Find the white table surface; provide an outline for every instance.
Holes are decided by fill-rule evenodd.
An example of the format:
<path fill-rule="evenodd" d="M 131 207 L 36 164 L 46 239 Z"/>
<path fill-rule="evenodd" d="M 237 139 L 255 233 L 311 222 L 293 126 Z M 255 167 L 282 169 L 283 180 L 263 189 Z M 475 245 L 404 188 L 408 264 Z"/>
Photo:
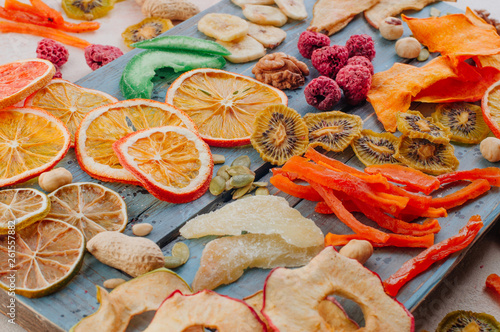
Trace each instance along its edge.
<path fill-rule="evenodd" d="M 428 330 L 434 331 L 439 321 L 449 312 L 455 310 L 466 310 L 489 313 L 500 320 L 500 297 L 496 297 L 484 289 L 486 277 L 492 273 L 500 274 L 500 225 L 496 225 L 482 241 L 475 246 L 467 256 L 422 304 L 415 313 L 416 331 Z M 121 34 L 128 26 L 138 23 L 144 18 L 135 0 L 125 0 L 116 4 L 114 9 L 105 17 L 97 20 L 101 25 L 100 29 L 94 32 L 78 34 L 78 36 L 94 44 L 101 44 L 117 46 L 125 53 L 130 50 L 123 42 Z M 40 37 L 10 33 L 0 35 L 0 64 L 22 59 L 36 57 L 36 48 Z M 83 50 L 67 46 L 70 55 L 68 61 L 61 69 L 63 78 L 71 81 L 75 81 L 90 73 L 91 69 L 86 64 L 84 57 Z M 468 6 L 474 9 L 486 9 L 490 11 L 493 17 L 500 18 L 500 0 L 458 0 L 458 3 L 449 3 L 464 10 Z M 26 331 L 17 325 L 8 324 L 5 316 L 0 315 L 0 332 L 21 332 Z M 190 0 L 198 5 L 201 10 L 206 9 L 220 0 Z M 56 9 L 62 11 L 60 1 L 54 0 L 44 0 L 47 4 Z M 27 3 L 29 0 L 19 0 Z M 5 0 L 0 0 L 1 5 Z"/>

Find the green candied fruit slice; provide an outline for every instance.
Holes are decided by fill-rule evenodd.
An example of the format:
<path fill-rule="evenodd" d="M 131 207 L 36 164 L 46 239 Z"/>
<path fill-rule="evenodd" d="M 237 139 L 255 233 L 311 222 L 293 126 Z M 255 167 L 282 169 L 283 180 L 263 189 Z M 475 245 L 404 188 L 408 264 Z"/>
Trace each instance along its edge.
<path fill-rule="evenodd" d="M 228 56 L 232 54 L 225 47 L 215 42 L 198 38 L 185 36 L 161 36 L 150 40 L 146 40 L 134 43 L 132 46 L 138 48 L 160 50 L 183 50 L 195 52 L 205 53 Z"/>
<path fill-rule="evenodd" d="M 122 73 L 120 84 L 120 88 L 123 95 L 126 99 L 142 98 L 146 99 L 150 99 L 154 85 L 152 81 L 157 70 L 165 67 L 172 68 L 174 72 L 181 72 L 199 68 L 221 68 L 225 66 L 226 62 L 222 56 L 204 54 L 182 51 L 169 51 L 147 50 L 136 55 L 128 62 Z"/>

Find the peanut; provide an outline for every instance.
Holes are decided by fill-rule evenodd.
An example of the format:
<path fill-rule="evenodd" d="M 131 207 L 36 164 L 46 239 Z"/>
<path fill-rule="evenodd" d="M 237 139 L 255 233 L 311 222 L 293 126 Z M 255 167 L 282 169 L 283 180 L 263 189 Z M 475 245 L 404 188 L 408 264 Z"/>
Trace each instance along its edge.
<path fill-rule="evenodd" d="M 137 224 L 133 226 L 132 227 L 132 231 L 134 235 L 139 236 L 146 236 L 152 232 L 153 226 L 150 224 Z"/>
<path fill-rule="evenodd" d="M 38 179 L 39 185 L 43 190 L 47 192 L 51 192 L 57 189 L 62 186 L 72 183 L 72 175 L 69 171 L 64 168 L 57 168 L 50 170 L 52 171 L 45 172 L 40 175 Z"/>
<path fill-rule="evenodd" d="M 338 253 L 349 258 L 355 259 L 362 264 L 363 264 L 370 258 L 373 253 L 373 247 L 369 241 L 363 240 L 350 240 Z"/>

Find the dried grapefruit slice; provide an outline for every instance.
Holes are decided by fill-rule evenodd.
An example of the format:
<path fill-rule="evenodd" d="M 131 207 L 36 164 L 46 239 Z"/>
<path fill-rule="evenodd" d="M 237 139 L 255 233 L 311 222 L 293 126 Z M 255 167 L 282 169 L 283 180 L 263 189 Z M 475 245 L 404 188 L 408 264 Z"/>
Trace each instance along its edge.
<path fill-rule="evenodd" d="M 41 59 L 26 59 L 0 65 L 0 109 L 13 105 L 22 100 L 34 92 L 46 85 L 51 80 L 55 73 L 55 66 L 49 61 Z"/>
<path fill-rule="evenodd" d="M 78 272 L 82 264 L 85 250 L 85 240 L 83 234 L 75 227 L 60 221 L 48 219 L 43 219 L 21 230 L 17 230 L 15 235 L 5 235 L 0 238 L 0 288 L 9 289 L 11 280 L 10 276 L 15 273 L 15 293 L 31 298 L 42 297 L 57 291 L 64 287 Z M 11 264 L 9 258 L 9 248 L 13 237 L 15 237 L 15 244 L 16 256 L 15 263 Z"/>
<path fill-rule="evenodd" d="M 70 133 L 64 124 L 54 116 L 41 109 L 33 108 L 18 108 L 10 107 L 0 111 L 0 187 L 21 183 L 30 179 L 55 166 L 67 153 L 70 143 Z"/>
<path fill-rule="evenodd" d="M 126 205 L 122 198 L 115 192 L 99 184 L 82 182 L 69 184 L 61 187 L 50 194 L 51 208 L 47 217 L 52 219 L 61 221 L 72 225 L 81 230 L 87 241 L 97 234 L 104 231 L 116 231 L 123 232 L 126 226 L 128 220 L 127 216 Z"/>
<path fill-rule="evenodd" d="M 178 126 L 167 126 L 143 130 L 123 138 L 113 144 L 113 148 L 118 157 L 121 164 L 137 178 L 151 194 L 159 199 L 173 203 L 183 203 L 192 201 L 203 195 L 207 190 L 212 177 L 213 167 L 213 161 L 209 146 L 194 132 Z"/>
<path fill-rule="evenodd" d="M 249 144 L 255 116 L 258 112 L 273 104 L 287 104 L 288 100 L 284 92 L 247 76 L 216 69 L 204 68 L 193 70 L 183 74 L 175 81 L 171 85 L 167 92 L 166 102 L 175 106 L 186 112 L 197 125 L 201 136 L 209 145 L 214 146 L 229 147 Z"/>
<path fill-rule="evenodd" d="M 135 99 L 118 102 L 99 107 L 88 113 L 81 122 L 75 136 L 76 140 L 75 147 L 76 155 L 81 168 L 91 176 L 102 181 L 130 183 L 140 185 L 139 181 L 128 171 L 123 168 L 113 150 L 112 144 L 127 135 L 139 130 L 167 125 L 184 127 L 192 131 L 197 132 L 195 124 L 184 112 L 168 104 L 144 99 Z"/>
<path fill-rule="evenodd" d="M 0 234 L 7 234 L 9 230 L 14 228 L 18 230 L 22 229 L 37 221 L 42 219 L 49 213 L 50 207 L 50 202 L 46 194 L 43 193 L 38 190 L 29 188 L 23 188 L 19 189 L 8 189 L 0 191 Z"/>
<path fill-rule="evenodd" d="M 81 121 L 86 114 L 97 107 L 119 101 L 116 98 L 106 93 L 96 90 L 84 88 L 63 79 L 53 79 L 50 83 L 27 98 L 24 105 L 42 108 L 62 120 L 69 129 L 72 139 L 72 146 L 74 143 L 74 135 Z"/>
<path fill-rule="evenodd" d="M 500 138 L 500 80 L 488 88 L 485 93 L 482 99 L 481 105 L 484 119 L 487 124 L 493 133 L 496 137 Z"/>

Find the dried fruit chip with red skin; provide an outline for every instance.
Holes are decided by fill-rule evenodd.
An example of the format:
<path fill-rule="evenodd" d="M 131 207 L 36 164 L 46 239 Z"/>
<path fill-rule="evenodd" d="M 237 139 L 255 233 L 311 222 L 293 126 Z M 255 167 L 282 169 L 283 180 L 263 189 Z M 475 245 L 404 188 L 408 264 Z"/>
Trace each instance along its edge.
<path fill-rule="evenodd" d="M 270 326 L 277 331 L 318 331 L 333 332 L 332 328 L 326 323 L 317 310 L 319 303 L 328 295 L 333 293 L 350 298 L 360 306 L 365 316 L 364 332 L 414 332 L 414 318 L 401 304 L 386 294 L 378 276 L 364 267 L 357 261 L 338 254 L 333 247 L 327 247 L 307 265 L 301 268 L 292 270 L 283 268 L 274 269 L 267 277 L 264 288 L 264 307 L 262 311 Z"/>
<path fill-rule="evenodd" d="M 265 325 L 260 319 L 254 310 L 243 301 L 220 295 L 214 292 L 205 290 L 191 295 L 183 295 L 180 291 L 176 291 L 169 296 L 162 304 L 156 313 L 151 323 L 144 332 L 182 332 L 191 327 L 196 326 L 203 326 L 208 328 L 217 329 L 218 332 L 253 332 L 266 331 Z"/>

